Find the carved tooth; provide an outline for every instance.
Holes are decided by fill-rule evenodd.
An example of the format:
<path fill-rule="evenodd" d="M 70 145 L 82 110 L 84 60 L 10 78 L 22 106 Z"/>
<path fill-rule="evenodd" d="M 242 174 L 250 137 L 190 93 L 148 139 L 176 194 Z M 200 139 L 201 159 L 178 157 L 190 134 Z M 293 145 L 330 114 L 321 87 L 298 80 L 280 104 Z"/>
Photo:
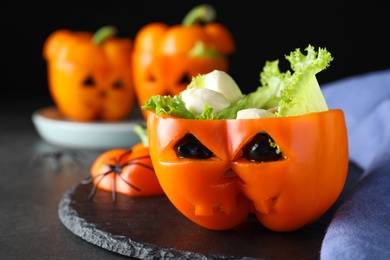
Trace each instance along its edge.
<path fill-rule="evenodd" d="M 256 203 L 254 203 L 255 210 L 263 214 L 268 214 L 270 211 L 274 206 L 277 200 L 277 196 L 273 196 L 269 198 L 261 201 L 262 202 Z"/>

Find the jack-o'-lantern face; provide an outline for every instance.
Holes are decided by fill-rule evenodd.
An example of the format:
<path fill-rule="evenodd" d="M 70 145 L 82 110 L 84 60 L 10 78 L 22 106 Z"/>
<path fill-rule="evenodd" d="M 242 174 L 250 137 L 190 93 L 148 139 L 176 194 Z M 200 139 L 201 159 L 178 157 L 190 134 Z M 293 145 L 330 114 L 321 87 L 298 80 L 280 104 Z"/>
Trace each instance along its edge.
<path fill-rule="evenodd" d="M 332 110 L 325 112 L 292 117 L 233 120 L 189 120 L 156 115 L 152 112 L 148 118 L 149 144 L 152 161 L 159 181 L 165 193 L 176 208 L 193 222 L 210 229 L 221 230 L 232 228 L 240 224 L 251 212 L 255 213 L 259 221 L 269 229 L 277 231 L 291 231 L 316 221 L 336 200 L 344 187 L 348 166 L 348 148 L 346 127 L 343 112 L 339 110 Z"/>
<path fill-rule="evenodd" d="M 135 95 L 132 80 L 132 63 L 131 59 L 132 51 L 132 42 L 128 39 L 110 38 L 98 45 L 93 42 L 93 34 L 86 32 L 73 32 L 66 30 L 58 30 L 48 37 L 44 47 L 44 56 L 47 61 L 48 83 L 51 96 L 56 106 L 62 115 L 69 119 L 79 121 L 92 121 L 96 120 L 111 121 L 121 120 L 128 116 L 134 105 L 135 101 Z"/>
<path fill-rule="evenodd" d="M 143 105 L 154 95 L 167 95 L 174 96 L 186 89 L 186 88 L 193 78 L 199 74 L 204 74 L 217 69 L 225 71 L 228 69 L 228 61 L 226 57 L 214 58 L 202 57 L 194 58 L 187 55 L 183 55 L 167 56 L 148 53 L 139 53 L 135 52 L 133 57 L 134 65 L 134 79 L 137 97 L 139 105 Z M 146 117 L 146 111 L 142 111 Z"/>
<path fill-rule="evenodd" d="M 208 73 L 216 69 L 224 71 L 228 71 L 228 55 L 235 51 L 235 44 L 229 31 L 222 24 L 216 23 L 209 23 L 205 25 L 201 25 L 197 24 L 189 26 L 176 25 L 172 26 L 162 23 L 155 22 L 147 25 L 140 29 L 134 40 L 133 65 L 134 85 L 138 102 L 140 106 L 144 105 L 153 95 L 169 95 L 173 96 L 186 89 L 187 85 L 191 82 L 192 78 L 200 74 Z M 141 111 L 146 119 L 147 111 Z"/>

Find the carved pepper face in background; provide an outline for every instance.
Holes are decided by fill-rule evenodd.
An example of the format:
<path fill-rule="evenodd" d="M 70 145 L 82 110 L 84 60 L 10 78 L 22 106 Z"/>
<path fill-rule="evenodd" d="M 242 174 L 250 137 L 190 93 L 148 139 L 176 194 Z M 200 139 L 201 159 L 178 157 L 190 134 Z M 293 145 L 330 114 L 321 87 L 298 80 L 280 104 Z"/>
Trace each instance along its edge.
<path fill-rule="evenodd" d="M 135 96 L 132 79 L 132 66 L 131 62 L 132 44 L 130 39 L 113 37 L 115 30 L 111 27 L 104 27 L 94 35 L 88 32 L 74 32 L 67 30 L 58 30 L 51 34 L 45 42 L 43 54 L 47 62 L 48 83 L 51 96 L 60 113 L 71 120 L 82 121 L 92 121 L 96 120 L 111 121 L 122 120 L 129 114 L 135 104 Z"/>
<path fill-rule="evenodd" d="M 162 23 L 157 22 L 148 24 L 139 30 L 134 39 L 133 65 L 134 73 L 134 84 L 139 105 L 143 106 L 149 98 L 154 95 L 169 95 L 173 96 L 184 90 L 191 81 L 192 77 L 210 72 L 215 69 L 226 71 L 228 70 L 228 55 L 235 51 L 235 47 L 233 39 L 226 27 L 218 23 L 210 22 L 214 17 L 204 17 L 205 13 L 199 11 L 205 9 L 210 9 L 211 7 L 207 5 L 193 8 L 184 19 L 182 24 L 172 26 Z M 207 23 L 203 25 L 198 24 L 199 20 Z M 142 111 L 146 119 L 146 111 Z"/>
<path fill-rule="evenodd" d="M 326 112 L 307 114 L 303 116 L 236 120 L 191 120 L 162 116 L 156 117 L 154 113 L 149 113 L 148 122 L 149 148 L 156 174 L 165 193 L 176 208 L 189 219 L 198 224 L 209 229 L 222 230 L 233 228 L 243 222 L 252 211 L 265 227 L 275 231 L 290 231 L 298 229 L 315 221 L 329 209 L 339 196 L 344 186 L 348 169 L 348 148 L 346 127 L 343 112 L 339 110 L 331 110 Z"/>

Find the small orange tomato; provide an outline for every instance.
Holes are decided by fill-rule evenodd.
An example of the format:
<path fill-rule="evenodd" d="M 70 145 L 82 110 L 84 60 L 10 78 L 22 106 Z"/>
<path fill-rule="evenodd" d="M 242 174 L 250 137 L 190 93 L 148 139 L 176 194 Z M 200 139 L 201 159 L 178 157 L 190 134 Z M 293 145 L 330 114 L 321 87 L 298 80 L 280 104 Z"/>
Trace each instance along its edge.
<path fill-rule="evenodd" d="M 164 194 L 156 176 L 154 170 L 150 157 L 149 148 L 142 143 L 138 143 L 130 149 L 111 149 L 98 156 L 91 167 L 90 172 L 92 177 L 84 182 L 86 184 L 93 180 L 94 186 L 90 196 L 93 196 L 97 188 L 103 190 L 112 192 L 114 201 L 117 193 L 129 196 L 154 196 Z"/>
<path fill-rule="evenodd" d="M 110 121 L 116 121 L 121 120 L 128 116 L 135 103 L 135 95 L 133 87 L 131 54 L 132 56 L 132 43 L 131 39 L 114 37 L 116 30 L 112 27 L 103 27 L 94 34 L 87 32 L 75 32 L 63 29 L 53 32 L 44 43 L 43 55 L 47 63 L 47 72 L 50 94 L 60 113 L 66 118 L 77 121 L 93 121 L 97 120 Z"/>
<path fill-rule="evenodd" d="M 209 229 L 222 230 L 233 228 L 245 220 L 248 214 L 254 213 L 259 221 L 270 230 L 279 231 L 292 231 L 314 222 L 329 209 L 339 196 L 344 186 L 348 170 L 348 144 L 346 126 L 343 112 L 339 110 L 330 110 L 325 112 L 313 113 L 298 116 L 251 119 L 205 120 L 195 120 L 171 117 L 166 115 L 156 116 L 154 112 L 150 112 L 147 122 L 150 152 L 155 171 L 165 193 L 174 206 L 184 215 L 194 222 Z"/>

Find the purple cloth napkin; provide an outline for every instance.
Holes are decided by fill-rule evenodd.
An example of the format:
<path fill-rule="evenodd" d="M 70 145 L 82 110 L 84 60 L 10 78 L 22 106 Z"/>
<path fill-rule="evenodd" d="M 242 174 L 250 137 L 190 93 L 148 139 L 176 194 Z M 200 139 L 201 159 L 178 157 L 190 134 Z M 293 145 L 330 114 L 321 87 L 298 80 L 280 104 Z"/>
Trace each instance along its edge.
<path fill-rule="evenodd" d="M 344 79 L 323 85 L 322 89 L 329 108 L 339 108 L 343 110 L 346 118 L 349 140 L 349 159 L 365 170 L 360 180 L 337 210 L 328 228 L 323 241 L 321 251 L 321 259 L 325 260 L 362 259 L 390 259 L 390 70 L 385 70 L 365 74 Z"/>

